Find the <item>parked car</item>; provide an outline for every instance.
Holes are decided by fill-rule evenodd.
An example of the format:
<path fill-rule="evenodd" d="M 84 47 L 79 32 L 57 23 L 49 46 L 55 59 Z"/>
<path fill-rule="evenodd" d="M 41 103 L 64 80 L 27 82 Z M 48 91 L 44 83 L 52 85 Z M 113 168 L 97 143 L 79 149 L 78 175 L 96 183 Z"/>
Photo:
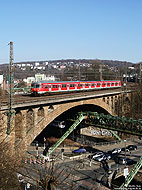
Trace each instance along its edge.
<path fill-rule="evenodd" d="M 129 150 L 130 151 L 138 149 L 137 148 L 137 146 L 135 145 L 130 145 L 125 148 Z"/>
<path fill-rule="evenodd" d="M 107 153 L 112 155 L 115 154 L 119 154 L 121 152 L 121 148 L 116 148 L 112 150 L 107 152 Z"/>
<path fill-rule="evenodd" d="M 104 152 L 100 152 L 102 151 L 98 152 L 95 152 L 95 153 L 91 155 L 90 154 L 88 158 L 93 159 L 97 158 L 95 157 L 103 156 L 104 154 Z"/>
<path fill-rule="evenodd" d="M 109 160 L 111 159 L 111 155 L 109 153 L 105 153 L 106 159 Z"/>
<path fill-rule="evenodd" d="M 106 160 L 108 158 L 104 155 L 101 155 L 92 159 L 96 160 L 94 161 L 99 161 L 100 162 Z"/>
<path fill-rule="evenodd" d="M 86 151 L 86 149 L 82 147 L 78 148 L 80 149 L 76 149 L 71 152 L 73 153 L 85 153 Z"/>
<path fill-rule="evenodd" d="M 126 152 L 129 152 L 129 149 L 124 147 L 120 150 L 124 152 L 125 152 L 126 149 Z"/>
<path fill-rule="evenodd" d="M 128 158 L 122 157 L 120 159 L 119 157 L 118 163 L 120 164 L 124 164 L 131 165 L 136 163 L 137 162 L 133 160 Z"/>
<path fill-rule="evenodd" d="M 111 156 L 109 154 L 105 153 L 104 153 L 101 155 L 93 158 L 93 159 L 100 162 L 103 161 L 112 159 L 111 158 Z"/>

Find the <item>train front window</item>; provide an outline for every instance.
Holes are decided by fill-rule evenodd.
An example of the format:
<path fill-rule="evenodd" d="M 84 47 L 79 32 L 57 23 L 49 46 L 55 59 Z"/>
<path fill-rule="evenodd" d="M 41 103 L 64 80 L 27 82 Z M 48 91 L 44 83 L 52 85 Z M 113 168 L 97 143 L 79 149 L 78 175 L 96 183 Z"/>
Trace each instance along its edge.
<path fill-rule="evenodd" d="M 33 88 L 41 88 L 41 84 L 36 83 L 32 83 L 31 86 Z"/>
<path fill-rule="evenodd" d="M 36 83 L 32 83 L 31 86 L 33 88 L 35 88 L 36 87 Z"/>
<path fill-rule="evenodd" d="M 40 85 L 38 84 L 36 84 L 36 88 L 40 88 Z"/>

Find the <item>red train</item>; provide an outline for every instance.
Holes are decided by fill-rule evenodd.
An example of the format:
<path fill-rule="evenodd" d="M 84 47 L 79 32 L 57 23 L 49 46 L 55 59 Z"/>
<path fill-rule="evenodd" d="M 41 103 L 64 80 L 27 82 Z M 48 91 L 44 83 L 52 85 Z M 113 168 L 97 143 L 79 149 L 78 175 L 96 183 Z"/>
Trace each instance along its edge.
<path fill-rule="evenodd" d="M 44 81 L 32 83 L 31 88 L 32 93 L 35 97 L 36 96 L 40 94 L 46 94 L 59 93 L 63 92 L 78 91 L 84 91 L 101 89 L 112 88 L 116 88 L 121 87 L 121 81 L 117 80 L 112 80 L 114 81 L 62 81 L 52 82 Z"/>

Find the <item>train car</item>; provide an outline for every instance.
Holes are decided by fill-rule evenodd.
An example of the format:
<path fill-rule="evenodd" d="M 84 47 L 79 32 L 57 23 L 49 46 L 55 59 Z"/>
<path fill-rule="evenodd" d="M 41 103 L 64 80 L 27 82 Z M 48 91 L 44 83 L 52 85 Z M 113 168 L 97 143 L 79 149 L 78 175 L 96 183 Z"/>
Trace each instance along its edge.
<path fill-rule="evenodd" d="M 121 87 L 121 81 L 117 80 L 112 80 L 114 81 L 60 81 L 54 82 L 44 81 L 32 83 L 31 88 L 31 93 L 35 96 L 42 94 L 47 94 L 58 93 L 67 92 L 80 91 L 97 90 L 111 88 L 116 88 Z"/>

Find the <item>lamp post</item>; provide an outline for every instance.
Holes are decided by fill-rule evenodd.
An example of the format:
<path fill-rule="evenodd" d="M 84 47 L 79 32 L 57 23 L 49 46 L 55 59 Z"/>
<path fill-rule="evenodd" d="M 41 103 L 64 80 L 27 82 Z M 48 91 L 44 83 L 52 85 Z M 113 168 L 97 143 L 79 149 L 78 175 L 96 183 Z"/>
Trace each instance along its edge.
<path fill-rule="evenodd" d="M 36 156 L 38 159 L 38 141 L 36 144 Z"/>
<path fill-rule="evenodd" d="M 62 136 L 62 129 L 65 128 L 65 122 L 63 121 L 59 123 L 59 127 L 61 130 L 61 138 Z"/>
<path fill-rule="evenodd" d="M 45 151 L 46 145 L 46 138 L 44 136 L 44 147 L 43 147 Z"/>
<path fill-rule="evenodd" d="M 59 123 L 59 127 L 61 130 L 61 136 L 62 138 L 62 134 L 63 130 L 62 132 L 63 128 L 65 128 L 65 122 L 63 121 Z M 64 148 L 62 148 L 61 151 L 62 157 L 62 161 L 63 159 Z M 64 143 L 63 146 L 64 147 Z"/>
<path fill-rule="evenodd" d="M 126 166 L 126 140 L 124 140 L 125 146 L 125 168 Z"/>
<path fill-rule="evenodd" d="M 125 146 L 125 167 L 124 171 L 126 168 L 126 142 L 128 141 L 124 140 Z M 126 179 L 127 175 L 125 175 L 125 185 L 126 183 Z"/>

